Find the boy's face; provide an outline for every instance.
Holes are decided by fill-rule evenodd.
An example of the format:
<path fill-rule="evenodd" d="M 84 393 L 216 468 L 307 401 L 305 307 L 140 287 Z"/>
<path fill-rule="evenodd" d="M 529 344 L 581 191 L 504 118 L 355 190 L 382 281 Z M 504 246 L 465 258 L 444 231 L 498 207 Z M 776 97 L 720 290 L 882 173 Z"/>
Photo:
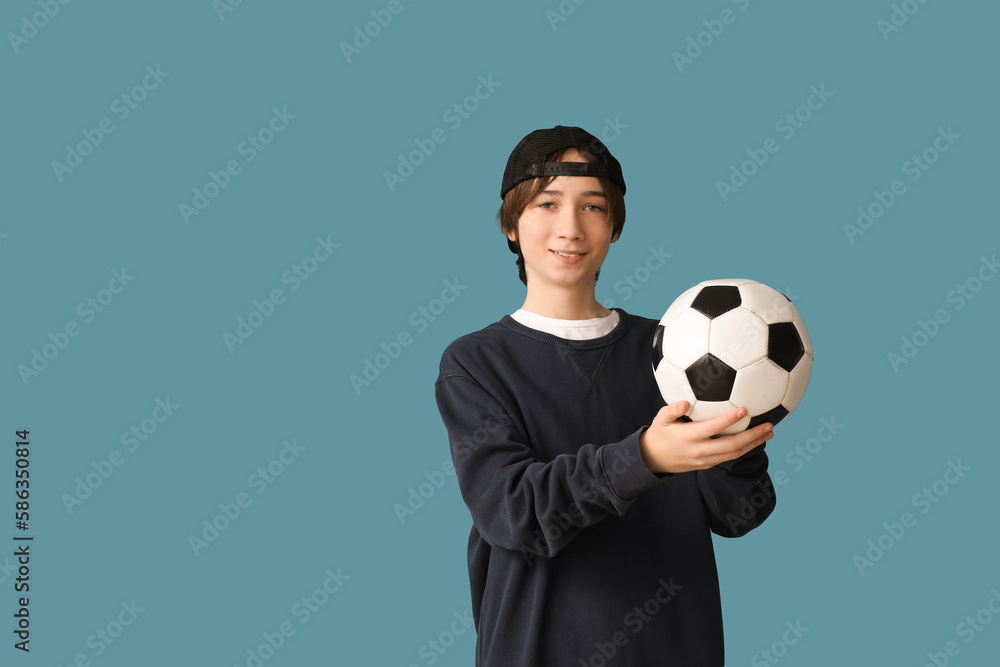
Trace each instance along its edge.
<path fill-rule="evenodd" d="M 606 257 L 610 246 L 612 229 L 607 202 L 600 182 L 596 177 L 558 176 L 530 202 L 519 218 L 517 233 L 507 235 L 513 241 L 519 239 L 529 284 L 568 287 L 583 286 L 593 290 L 596 273 Z M 587 162 L 586 158 L 574 149 L 564 154 L 562 162 Z"/>

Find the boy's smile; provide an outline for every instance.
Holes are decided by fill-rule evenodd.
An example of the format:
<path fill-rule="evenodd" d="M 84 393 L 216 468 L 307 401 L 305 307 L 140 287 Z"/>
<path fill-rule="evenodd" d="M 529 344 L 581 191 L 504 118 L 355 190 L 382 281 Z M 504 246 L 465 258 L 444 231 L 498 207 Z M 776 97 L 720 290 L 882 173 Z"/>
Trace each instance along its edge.
<path fill-rule="evenodd" d="M 574 264 L 582 259 L 587 253 L 583 252 L 564 251 L 552 250 L 550 252 L 554 253 L 563 263 L 570 264 Z"/>

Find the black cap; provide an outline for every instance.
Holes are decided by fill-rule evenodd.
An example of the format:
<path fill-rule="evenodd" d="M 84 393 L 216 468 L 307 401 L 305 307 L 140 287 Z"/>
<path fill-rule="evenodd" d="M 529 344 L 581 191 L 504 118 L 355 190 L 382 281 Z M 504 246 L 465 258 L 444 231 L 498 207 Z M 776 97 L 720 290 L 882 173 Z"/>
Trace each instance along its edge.
<path fill-rule="evenodd" d="M 604 177 L 619 185 L 624 195 L 626 188 L 620 165 L 600 140 L 579 127 L 556 126 L 550 129 L 540 129 L 529 134 L 518 143 L 509 157 L 504 174 L 500 194 L 501 198 L 518 183 L 531 178 L 566 175 Z M 596 161 L 592 163 L 545 162 L 547 156 L 567 148 L 574 148 L 594 155 Z"/>

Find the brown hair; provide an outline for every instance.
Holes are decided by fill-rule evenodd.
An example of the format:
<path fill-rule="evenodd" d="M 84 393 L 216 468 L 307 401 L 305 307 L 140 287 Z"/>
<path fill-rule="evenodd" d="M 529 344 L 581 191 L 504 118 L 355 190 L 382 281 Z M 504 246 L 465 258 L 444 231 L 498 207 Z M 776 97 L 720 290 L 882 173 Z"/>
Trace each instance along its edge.
<path fill-rule="evenodd" d="M 517 233 L 519 217 L 535 197 L 547 187 L 557 176 L 533 178 L 520 182 L 507 192 L 497 213 L 500 229 L 505 236 L 512 232 Z M 624 199 L 620 186 L 606 178 L 600 177 L 599 180 L 608 203 L 608 213 L 612 226 L 612 239 L 616 239 L 621 233 L 626 215 Z M 510 244 L 516 250 L 517 258 L 516 262 L 521 282 L 527 285 L 527 279 L 523 255 L 520 250 L 519 242 L 515 241 Z M 574 149 L 567 148 L 546 156 L 546 162 L 559 162 L 566 152 Z M 582 153 L 589 163 L 595 159 L 592 154 L 575 149 Z M 601 271 L 598 270 L 595 282 Z"/>

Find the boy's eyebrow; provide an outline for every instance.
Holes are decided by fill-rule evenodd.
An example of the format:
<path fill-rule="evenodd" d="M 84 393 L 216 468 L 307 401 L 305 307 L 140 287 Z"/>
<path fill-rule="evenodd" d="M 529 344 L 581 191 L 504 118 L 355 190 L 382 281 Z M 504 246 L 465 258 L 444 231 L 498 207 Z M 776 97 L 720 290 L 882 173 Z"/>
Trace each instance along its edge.
<path fill-rule="evenodd" d="M 586 191 L 581 194 L 581 197 L 599 197 L 606 198 L 605 192 L 599 191 L 592 191 Z M 557 190 L 544 190 L 538 193 L 539 196 L 543 195 L 552 196 L 563 196 L 564 192 Z"/>

